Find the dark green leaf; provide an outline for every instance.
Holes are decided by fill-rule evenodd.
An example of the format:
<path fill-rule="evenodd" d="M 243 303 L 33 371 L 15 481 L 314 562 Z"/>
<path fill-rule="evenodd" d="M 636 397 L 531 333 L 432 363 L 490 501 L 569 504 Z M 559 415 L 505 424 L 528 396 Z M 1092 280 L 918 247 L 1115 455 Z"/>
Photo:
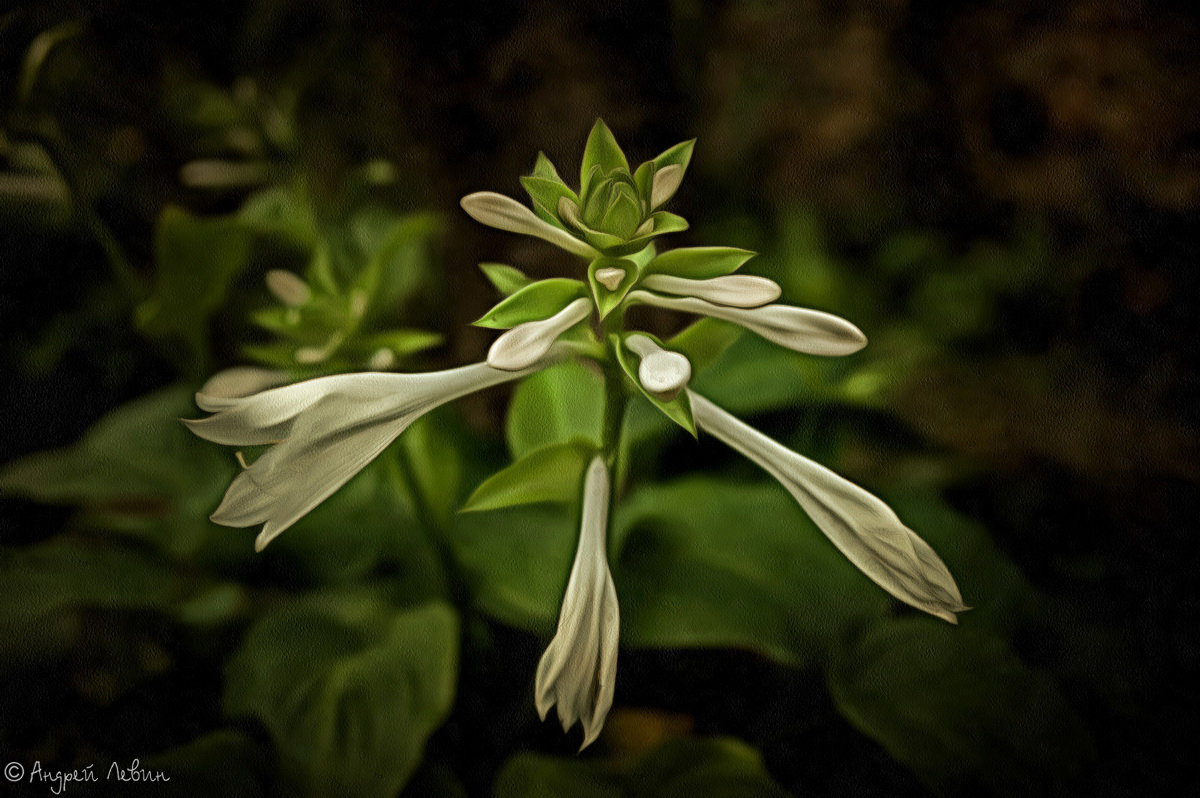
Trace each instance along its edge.
<path fill-rule="evenodd" d="M 269 795 L 274 774 L 271 759 L 261 745 L 242 733 L 230 730 L 220 730 L 209 733 L 190 742 L 142 760 L 142 767 L 147 770 L 160 771 L 170 779 L 170 794 L 182 798 L 208 798 L 217 795 L 227 798 L 265 798 Z"/>
<path fill-rule="evenodd" d="M 520 289 L 499 303 L 473 324 L 494 329 L 506 329 L 531 321 L 546 319 L 563 309 L 573 300 L 588 296 L 588 288 L 582 281 L 564 278 L 553 278 L 532 283 Z"/>
<path fill-rule="evenodd" d="M 829 670 L 829 685 L 838 707 L 853 725 L 883 745 L 895 759 L 911 768 L 935 789 L 957 795 L 965 792 L 1002 795 L 1059 794 L 1087 765 L 1094 753 L 1083 725 L 1047 678 L 1026 667 L 1003 640 L 977 629 L 950 626 L 922 618 L 887 620 L 876 625 L 834 659 Z"/>
<path fill-rule="evenodd" d="M 743 329 L 731 323 L 711 318 L 704 318 L 695 322 L 673 337 L 666 344 L 666 348 L 680 353 L 687 357 L 695 374 L 714 361 L 741 336 Z"/>
<path fill-rule="evenodd" d="M 533 503 L 556 502 L 567 503 L 577 501 L 580 494 L 584 467 L 595 452 L 594 444 L 580 440 L 547 446 L 533 451 L 487 479 L 473 493 L 459 512 L 475 512 Z"/>
<path fill-rule="evenodd" d="M 445 719 L 454 698 L 457 663 L 458 618 L 450 607 L 436 603 L 402 611 L 368 593 L 315 595 L 271 612 L 252 626 L 227 669 L 225 708 L 232 717 L 253 716 L 262 721 L 278 748 L 282 770 L 309 796 L 344 795 L 391 798 L 404 786 L 421 760 L 426 739 Z"/>

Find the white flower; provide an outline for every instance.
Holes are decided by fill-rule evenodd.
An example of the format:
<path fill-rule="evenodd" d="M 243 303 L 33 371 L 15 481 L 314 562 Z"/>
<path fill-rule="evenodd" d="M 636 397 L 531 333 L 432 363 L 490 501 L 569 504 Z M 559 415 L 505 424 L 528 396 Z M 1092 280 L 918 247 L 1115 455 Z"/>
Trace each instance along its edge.
<path fill-rule="evenodd" d="M 767 278 L 751 275 L 730 275 L 698 280 L 663 274 L 652 274 L 644 279 L 641 284 L 651 290 L 675 295 L 695 297 L 715 304 L 741 308 L 755 308 L 775 301 L 782 294 L 779 285 Z"/>
<path fill-rule="evenodd" d="M 481 389 L 517 378 L 552 363 L 553 353 L 527 370 L 501 371 L 482 363 L 428 374 L 360 373 L 318 378 L 240 398 L 197 393 L 196 403 L 214 416 L 183 422 L 198 436 L 217 443 L 236 446 L 275 444 L 234 479 L 222 502 L 211 517 L 214 522 L 235 528 L 264 524 L 255 544 L 258 551 L 353 477 L 420 416 L 442 404 Z"/>
<path fill-rule="evenodd" d="M 721 440 L 762 467 L 782 484 L 829 539 L 854 565 L 886 591 L 902 601 L 952 623 L 957 622 L 954 613 L 967 609 L 952 575 L 933 549 L 900 521 L 894 512 L 881 500 L 826 468 L 788 449 L 744 423 L 698 394 L 689 391 L 694 418 L 699 428 Z"/>
<path fill-rule="evenodd" d="M 637 333 L 625 338 L 625 346 L 641 358 L 638 370 L 638 379 L 644 389 L 652 395 L 665 402 L 672 401 L 687 385 L 691 378 L 691 363 L 683 354 L 662 349 L 649 337 Z"/>
<path fill-rule="evenodd" d="M 836 356 L 852 354 L 866 345 L 866 337 L 855 325 L 835 315 L 810 309 L 778 304 L 773 304 L 750 309 L 715 304 L 695 297 L 669 297 L 643 290 L 634 290 L 626 297 L 626 304 L 643 303 L 674 310 L 704 315 L 736 323 L 777 344 L 796 351 L 810 354 Z"/>
<path fill-rule="evenodd" d="M 593 305 L 590 299 L 580 298 L 573 301 L 560 311 L 549 318 L 520 324 L 501 335 L 490 347 L 486 362 L 494 368 L 510 371 L 520 370 L 531 365 L 546 354 L 557 338 L 568 329 L 586 318 L 590 313 Z"/>
<path fill-rule="evenodd" d="M 609 475 L 603 459 L 598 456 L 591 461 L 585 477 L 580 537 L 558 621 L 556 633 L 540 661 L 536 672 L 535 705 L 543 721 L 553 705 L 557 704 L 559 719 L 565 732 L 577 720 L 581 720 L 584 736 L 581 750 L 597 738 L 613 702 L 619 633 L 619 613 L 615 587 L 607 564 L 606 535 L 609 498 Z"/>
<path fill-rule="evenodd" d="M 541 219 L 530 209 L 512 198 L 493 192 L 478 192 L 462 197 L 460 204 L 469 215 L 480 223 L 503 230 L 534 236 L 554 244 L 574 254 L 590 259 L 598 257 L 600 253 L 588 244 Z"/>

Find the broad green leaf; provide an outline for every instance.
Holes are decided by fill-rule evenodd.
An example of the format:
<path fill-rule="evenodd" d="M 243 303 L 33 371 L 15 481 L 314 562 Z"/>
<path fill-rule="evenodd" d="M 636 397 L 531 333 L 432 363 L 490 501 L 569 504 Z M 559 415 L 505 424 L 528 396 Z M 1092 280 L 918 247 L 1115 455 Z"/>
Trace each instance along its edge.
<path fill-rule="evenodd" d="M 499 292 L 505 296 L 510 296 L 526 286 L 530 285 L 533 281 L 522 272 L 514 267 L 505 264 L 493 263 L 480 263 L 479 267 L 486 277 Z"/>
<path fill-rule="evenodd" d="M 615 512 L 615 546 L 620 553 L 612 568 L 622 604 L 622 640 L 630 645 L 656 647 L 737 647 L 757 651 L 780 662 L 801 665 L 820 657 L 847 630 L 882 613 L 888 597 L 855 569 L 827 540 L 779 485 L 772 483 L 740 483 L 708 477 L 690 477 L 672 483 L 641 488 L 618 505 Z"/>
<path fill-rule="evenodd" d="M 136 536 L 177 558 L 190 559 L 200 554 L 220 560 L 251 555 L 251 548 L 239 546 L 231 531 L 214 526 L 208 519 L 237 470 L 232 453 L 194 437 L 178 420 L 199 415 L 189 390 L 177 385 L 121 405 L 90 428 L 76 445 L 38 453 L 5 465 L 0 471 L 0 492 L 24 496 L 45 503 L 80 506 L 88 524 Z"/>
<path fill-rule="evenodd" d="M 229 730 L 218 730 L 206 734 L 192 741 L 141 760 L 143 769 L 164 772 L 170 779 L 170 794 L 182 798 L 207 798 L 218 795 L 228 798 L 266 798 L 271 794 L 271 786 L 274 780 L 273 764 L 263 745 L 240 732 Z"/>
<path fill-rule="evenodd" d="M 666 344 L 666 348 L 680 353 L 687 357 L 692 365 L 693 374 L 700 372 L 704 367 L 717 360 L 742 334 L 742 328 L 728 322 L 711 318 L 703 318 L 693 323 L 670 339 Z"/>
<path fill-rule="evenodd" d="M 692 279 L 708 279 L 733 273 L 756 254 L 748 250 L 728 247 L 691 247 L 670 250 L 657 255 L 643 270 L 645 274 L 665 274 Z"/>
<path fill-rule="evenodd" d="M 459 512 L 475 512 L 533 503 L 567 503 L 577 501 L 581 490 L 583 470 L 595 450 L 594 444 L 582 439 L 560 444 L 553 444 L 533 451 L 490 477 L 477 487 Z"/>
<path fill-rule="evenodd" d="M 505 623 L 542 634 L 552 632 L 559 611 L 579 532 L 578 510 L 549 505 L 527 505 L 495 511 L 459 514 L 453 521 L 450 536 L 458 562 L 470 585 L 472 598 L 479 610 Z"/>
<path fill-rule="evenodd" d="M 627 159 L 611 131 L 601 119 L 597 119 L 589 135 L 581 163 L 581 193 L 586 193 L 593 167 L 600 166 L 600 176 L 605 176 L 617 169 L 629 170 Z"/>
<path fill-rule="evenodd" d="M 843 359 L 811 357 L 784 349 L 756 336 L 743 334 L 738 337 L 719 357 L 693 379 L 693 389 L 731 412 L 742 415 L 762 412 L 779 408 L 830 402 L 838 396 L 841 375 L 849 369 Z"/>
<path fill-rule="evenodd" d="M 80 629 L 81 611 L 94 609 L 151 611 L 177 617 L 190 601 L 217 587 L 218 583 L 192 575 L 131 547 L 70 537 L 58 537 L 31 547 L 3 551 L 0 555 L 0 664 L 37 664 L 60 654 L 72 645 Z M 206 621 L 225 620 L 241 612 L 244 599 L 239 588 L 228 586 L 238 592 L 234 602 L 226 607 L 228 614 L 215 618 L 210 615 Z"/>
<path fill-rule="evenodd" d="M 636 355 L 628 351 L 620 338 L 615 335 L 610 338 L 610 347 L 615 354 L 618 362 L 630 381 L 637 389 L 643 397 L 674 422 L 685 429 L 695 438 L 697 434 L 687 390 L 681 391 L 679 395 L 669 402 L 665 402 L 646 391 L 642 385 L 638 375 L 639 361 Z"/>
<path fill-rule="evenodd" d="M 150 295 L 137 309 L 138 326 L 149 336 L 182 344 L 193 365 L 202 366 L 208 357 L 208 320 L 223 305 L 232 282 L 249 264 L 251 234 L 233 218 L 197 218 L 178 207 L 168 206 L 159 217 L 154 240 L 155 264 L 154 287 Z"/>
<path fill-rule="evenodd" d="M 473 324 L 494 329 L 507 329 L 523 323 L 549 318 L 574 300 L 588 295 L 588 288 L 582 281 L 565 278 L 553 278 L 532 283 L 520 289 L 499 303 Z"/>
<path fill-rule="evenodd" d="M 790 794 L 770 778 L 759 753 L 740 741 L 729 738 L 695 739 L 680 738 L 668 741 L 631 763 L 561 758 L 537 754 L 518 754 L 509 760 L 498 775 L 494 789 L 494 798 L 693 798 L 700 796 L 719 798 L 786 798 Z"/>
<path fill-rule="evenodd" d="M 1025 666 L 1004 640 L 977 629 L 950 626 L 920 617 L 881 621 L 836 655 L 827 673 L 830 689 L 839 709 L 854 726 L 883 745 L 895 759 L 909 767 L 938 792 L 1007 795 L 1058 793 L 1086 768 L 1094 755 L 1086 730 L 1050 680 Z"/>
<path fill-rule="evenodd" d="M 578 362 L 568 361 L 544 370 L 525 379 L 518 385 L 510 402 L 506 424 L 506 439 L 515 460 L 542 446 L 566 442 L 579 437 L 599 444 L 602 431 L 604 396 L 603 380 L 598 373 Z"/>
<path fill-rule="evenodd" d="M 271 612 L 252 625 L 227 668 L 224 708 L 231 717 L 255 716 L 264 724 L 278 748 L 281 769 L 304 794 L 316 796 L 339 795 L 391 798 L 406 784 L 421 760 L 426 740 L 443 722 L 453 702 L 456 682 L 458 623 L 454 610 L 438 602 L 410 609 L 398 609 L 368 592 L 311 596 Z"/>
<path fill-rule="evenodd" d="M 631 260 L 606 257 L 596 258 L 589 266 L 588 273 L 589 283 L 596 303 L 600 318 L 604 318 L 619 305 L 638 278 L 638 268 L 636 263 Z M 605 269 L 619 270 L 623 273 L 614 289 L 596 279 L 596 272 Z"/>
<path fill-rule="evenodd" d="M 434 525 L 440 529 L 446 528 L 459 504 L 462 488 L 463 463 L 458 441 L 447 427 L 448 414 L 444 411 L 435 411 L 420 418 L 405 431 L 400 442 L 410 495 L 419 513 L 432 516 L 423 519 L 425 523 Z"/>

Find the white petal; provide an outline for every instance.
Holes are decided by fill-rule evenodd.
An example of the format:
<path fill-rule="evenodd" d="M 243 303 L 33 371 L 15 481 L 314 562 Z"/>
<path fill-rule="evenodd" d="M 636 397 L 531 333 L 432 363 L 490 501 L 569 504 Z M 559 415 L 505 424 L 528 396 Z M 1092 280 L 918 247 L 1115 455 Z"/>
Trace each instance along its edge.
<path fill-rule="evenodd" d="M 664 166 L 664 167 L 656 171 L 653 177 L 651 191 L 651 209 L 656 208 L 667 201 L 675 194 L 682 182 L 684 175 L 684 170 L 682 166 L 675 164 Z"/>
<path fill-rule="evenodd" d="M 590 258 L 598 257 L 599 253 L 589 245 L 541 219 L 530 209 L 509 197 L 493 192 L 477 192 L 462 198 L 460 204 L 470 216 L 481 223 L 504 230 L 539 237 L 581 257 Z"/>
<path fill-rule="evenodd" d="M 583 297 L 575 300 L 553 316 L 546 319 L 521 324 L 505 332 L 493 343 L 488 352 L 487 363 L 494 368 L 510 371 L 525 369 L 544 356 L 559 336 L 568 329 L 586 318 L 591 313 L 592 301 Z"/>
<path fill-rule="evenodd" d="M 206 402 L 200 408 L 211 413 L 235 404 L 237 400 L 281 385 L 289 380 L 287 373 L 281 370 L 242 366 L 229 368 L 219 372 L 207 380 L 196 395 L 199 400 L 202 396 Z"/>
<path fill-rule="evenodd" d="M 647 336 L 634 333 L 625 339 L 625 345 L 641 358 L 638 371 L 639 382 L 646 391 L 663 401 L 672 401 L 691 380 L 691 364 L 684 355 L 663 349 Z"/>
<path fill-rule="evenodd" d="M 933 549 L 900 521 L 894 512 L 881 500 L 828 469 L 782 446 L 692 391 L 690 398 L 695 421 L 701 429 L 712 434 L 762 467 L 782 484 L 829 539 L 850 561 L 877 584 L 895 597 L 917 608 L 953 623 L 956 619 L 954 613 L 967 609 L 952 575 Z"/>
<path fill-rule="evenodd" d="M 606 267 L 596 270 L 595 275 L 596 280 L 606 287 L 610 291 L 616 291 L 626 276 L 626 270 L 614 267 Z"/>
<path fill-rule="evenodd" d="M 269 291 L 287 307 L 298 307 L 307 303 L 311 297 L 311 290 L 306 282 L 298 275 L 288 270 L 274 269 L 267 272 L 265 276 L 265 282 Z"/>
<path fill-rule="evenodd" d="M 577 720 L 581 721 L 584 734 L 582 749 L 595 740 L 612 705 L 619 637 L 619 612 L 615 588 L 607 563 L 606 538 L 609 497 L 609 476 L 602 458 L 595 457 L 589 467 L 585 479 L 580 537 L 559 617 L 557 631 L 539 663 L 535 681 L 535 704 L 542 719 L 556 703 L 559 717 L 565 731 Z"/>
<path fill-rule="evenodd" d="M 741 308 L 754 308 L 773 302 L 781 296 L 781 289 L 775 282 L 767 278 L 751 275 L 727 275 L 709 279 L 697 280 L 662 274 L 647 276 L 642 283 L 646 288 L 670 294 L 696 297 L 716 304 Z"/>
<path fill-rule="evenodd" d="M 841 317 L 819 311 L 779 304 L 750 309 L 728 307 L 692 297 L 668 297 L 636 289 L 627 296 L 626 303 L 639 302 L 665 308 L 704 315 L 737 323 L 773 342 L 796 351 L 818 355 L 836 356 L 852 354 L 866 345 L 866 336 L 855 326 Z"/>

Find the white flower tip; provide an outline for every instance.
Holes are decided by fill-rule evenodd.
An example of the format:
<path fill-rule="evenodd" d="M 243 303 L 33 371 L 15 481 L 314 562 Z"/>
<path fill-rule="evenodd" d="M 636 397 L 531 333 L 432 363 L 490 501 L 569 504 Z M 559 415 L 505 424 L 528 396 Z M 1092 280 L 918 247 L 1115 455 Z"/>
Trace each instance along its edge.
<path fill-rule="evenodd" d="M 641 359 L 638 371 L 639 381 L 648 393 L 665 402 L 673 400 L 689 383 L 691 376 L 691 366 L 687 358 L 680 353 L 662 350 L 648 354 Z"/>
<path fill-rule="evenodd" d="M 299 276 L 288 270 L 274 269 L 267 272 L 264 279 L 268 290 L 287 307 L 298 307 L 307 303 L 311 297 L 311 290 L 307 283 Z"/>
<path fill-rule="evenodd" d="M 592 309 L 592 302 L 584 297 L 575 300 L 553 316 L 546 319 L 521 324 L 507 331 L 494 341 L 488 352 L 487 364 L 493 368 L 508 371 L 519 371 L 531 366 L 547 354 L 557 338 L 564 332 L 587 317 Z"/>
<path fill-rule="evenodd" d="M 614 267 L 606 267 L 596 270 L 595 274 L 596 280 L 606 287 L 610 291 L 616 291 L 626 276 L 626 270 Z"/>
<path fill-rule="evenodd" d="M 780 286 L 770 279 L 752 275 L 730 275 L 698 280 L 662 274 L 648 276 L 643 283 L 649 289 L 677 295 L 695 297 L 719 305 L 738 308 L 755 308 L 774 302 L 782 293 Z"/>
<path fill-rule="evenodd" d="M 540 218 L 529 208 L 509 197 L 493 192 L 477 192 L 461 198 L 460 205 L 471 217 L 480 223 L 506 231 L 538 237 L 582 257 L 593 258 L 600 254 L 585 242 Z"/>

